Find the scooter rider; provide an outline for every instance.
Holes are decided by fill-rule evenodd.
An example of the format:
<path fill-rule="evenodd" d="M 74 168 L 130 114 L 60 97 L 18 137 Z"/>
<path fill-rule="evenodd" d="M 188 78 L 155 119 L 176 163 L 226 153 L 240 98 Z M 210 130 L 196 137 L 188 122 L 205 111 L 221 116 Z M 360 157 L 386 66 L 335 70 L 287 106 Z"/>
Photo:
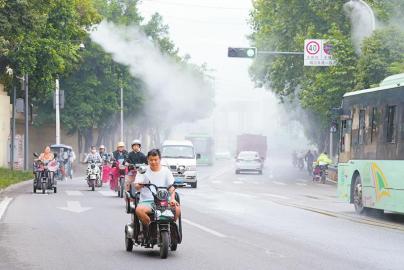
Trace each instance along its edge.
<path fill-rule="evenodd" d="M 172 208 L 175 208 L 175 220 L 177 220 L 180 215 L 180 211 L 181 211 L 179 203 L 176 201 L 175 197 L 174 178 L 172 172 L 166 167 L 161 165 L 161 154 L 158 149 L 154 149 L 148 152 L 147 157 L 149 166 L 147 168 L 145 174 L 136 174 L 135 185 L 136 190 L 140 192 L 140 198 L 139 203 L 136 209 L 136 213 L 139 219 L 143 225 L 143 232 L 146 237 L 148 236 L 149 229 L 148 229 L 151 222 L 150 217 L 147 215 L 152 212 L 152 205 L 154 202 L 153 196 L 150 190 L 143 185 L 150 183 L 155 185 L 159 187 L 167 187 L 170 194 L 170 199 L 169 201 Z"/>
<path fill-rule="evenodd" d="M 43 152 L 39 155 L 38 160 L 39 160 L 45 164 L 47 164 L 51 161 L 55 159 L 54 153 L 52 153 L 50 146 L 46 146 L 44 149 L 44 152 Z M 49 171 L 49 176 L 50 178 L 52 183 L 54 183 L 54 172 Z"/>
<path fill-rule="evenodd" d="M 119 161 L 123 161 L 122 162 L 128 159 L 128 153 L 125 149 L 125 145 L 124 142 L 118 142 L 117 146 L 117 150 L 113 152 L 113 156 L 115 160 Z"/>
<path fill-rule="evenodd" d="M 141 144 L 140 140 L 137 139 L 133 141 L 131 145 L 132 150 L 129 154 L 128 159 L 130 162 L 130 163 L 135 165 L 138 164 L 148 164 L 147 158 L 141 151 Z"/>
<path fill-rule="evenodd" d="M 102 160 L 105 161 L 109 161 L 110 159 L 110 154 L 106 152 L 106 149 L 104 145 L 100 145 L 99 148 L 99 155 L 100 155 Z"/>
<path fill-rule="evenodd" d="M 132 142 L 131 146 L 132 150 L 128 156 L 128 160 L 132 165 L 143 164 L 148 164 L 147 158 L 141 151 L 141 144 L 140 140 L 136 139 Z M 130 169 L 128 173 L 128 175 L 126 184 L 126 188 L 127 192 L 129 190 L 130 186 L 134 181 L 135 180 L 136 172 L 134 169 Z"/>
<path fill-rule="evenodd" d="M 321 166 L 327 166 L 331 164 L 332 162 L 332 160 L 328 157 L 327 152 L 322 152 L 324 153 L 321 153 L 317 160 L 317 164 Z"/>
<path fill-rule="evenodd" d="M 91 150 L 89 154 L 86 157 L 84 161 L 84 163 L 86 163 L 94 161 L 96 163 L 101 163 L 102 161 L 100 154 L 98 153 L 96 148 L 95 146 L 91 146 Z"/>

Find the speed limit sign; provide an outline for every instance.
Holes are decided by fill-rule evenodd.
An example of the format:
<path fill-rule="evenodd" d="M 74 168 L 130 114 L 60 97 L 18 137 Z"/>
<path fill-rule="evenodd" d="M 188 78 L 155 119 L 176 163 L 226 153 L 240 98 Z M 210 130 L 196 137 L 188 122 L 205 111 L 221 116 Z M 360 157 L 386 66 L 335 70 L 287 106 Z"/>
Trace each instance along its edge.
<path fill-rule="evenodd" d="M 305 41 L 304 52 L 304 66 L 331 66 L 336 64 L 336 62 L 333 58 L 332 53 L 332 45 L 327 40 L 319 39 L 309 39 Z"/>
<path fill-rule="evenodd" d="M 306 52 L 311 55 L 316 55 L 320 50 L 320 45 L 317 41 L 313 40 L 312 40 L 306 44 L 305 49 Z"/>

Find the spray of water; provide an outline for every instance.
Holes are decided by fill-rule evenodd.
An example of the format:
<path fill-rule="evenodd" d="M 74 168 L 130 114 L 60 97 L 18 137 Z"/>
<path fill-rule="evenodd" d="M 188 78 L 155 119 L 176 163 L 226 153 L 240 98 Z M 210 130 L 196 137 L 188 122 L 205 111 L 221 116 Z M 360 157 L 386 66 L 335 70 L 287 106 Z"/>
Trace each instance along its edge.
<path fill-rule="evenodd" d="M 352 28 L 352 36 L 353 44 L 358 55 L 361 53 L 361 46 L 364 39 L 371 36 L 376 27 L 376 19 L 372 9 L 367 3 L 361 0 L 352 0 L 348 2 L 344 5 L 345 11 L 351 20 Z"/>
<path fill-rule="evenodd" d="M 148 93 L 145 106 L 144 117 L 150 121 L 158 121 L 158 123 L 150 123 L 164 127 L 171 126 L 182 121 L 190 121 L 207 116 L 212 109 L 213 105 L 212 101 L 213 91 L 206 81 L 195 75 L 195 73 L 184 65 L 180 65 L 167 55 L 163 54 L 153 41 L 148 38 L 137 26 L 125 27 L 119 27 L 111 23 L 103 21 L 90 35 L 92 40 L 102 46 L 106 52 L 111 53 L 115 61 L 124 65 L 128 66 L 132 75 L 142 80 L 146 86 Z"/>

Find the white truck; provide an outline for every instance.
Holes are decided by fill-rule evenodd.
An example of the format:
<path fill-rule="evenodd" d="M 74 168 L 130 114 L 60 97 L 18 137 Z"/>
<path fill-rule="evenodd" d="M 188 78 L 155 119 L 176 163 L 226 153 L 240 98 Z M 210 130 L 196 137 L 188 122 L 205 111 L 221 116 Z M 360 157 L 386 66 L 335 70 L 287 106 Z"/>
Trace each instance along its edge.
<path fill-rule="evenodd" d="M 162 149 L 162 165 L 167 166 L 172 172 L 174 176 L 176 184 L 182 184 L 182 183 L 190 185 L 193 188 L 197 188 L 197 178 L 196 159 L 200 157 L 200 155 L 195 153 L 193 144 L 189 141 L 185 140 L 167 140 L 163 142 Z"/>

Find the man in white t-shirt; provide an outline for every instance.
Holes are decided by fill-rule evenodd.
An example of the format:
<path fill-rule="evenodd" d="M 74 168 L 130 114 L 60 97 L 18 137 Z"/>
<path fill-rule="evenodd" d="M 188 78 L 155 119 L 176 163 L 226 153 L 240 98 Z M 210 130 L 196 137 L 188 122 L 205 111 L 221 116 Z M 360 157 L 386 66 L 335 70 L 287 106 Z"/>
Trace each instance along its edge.
<path fill-rule="evenodd" d="M 175 221 L 180 215 L 180 206 L 175 197 L 174 178 L 171 171 L 168 168 L 161 165 L 161 154 L 158 149 L 154 149 L 148 152 L 147 157 L 149 166 L 144 174 L 137 173 L 135 180 L 135 187 L 137 191 L 140 191 L 140 198 L 139 203 L 136 209 L 136 213 L 139 219 L 147 230 L 148 226 L 151 222 L 148 215 L 152 210 L 152 203 L 154 203 L 154 199 L 152 194 L 150 190 L 143 185 L 150 183 L 155 185 L 158 187 L 167 187 L 170 194 L 170 198 L 169 201 L 172 208 L 175 208 Z"/>

